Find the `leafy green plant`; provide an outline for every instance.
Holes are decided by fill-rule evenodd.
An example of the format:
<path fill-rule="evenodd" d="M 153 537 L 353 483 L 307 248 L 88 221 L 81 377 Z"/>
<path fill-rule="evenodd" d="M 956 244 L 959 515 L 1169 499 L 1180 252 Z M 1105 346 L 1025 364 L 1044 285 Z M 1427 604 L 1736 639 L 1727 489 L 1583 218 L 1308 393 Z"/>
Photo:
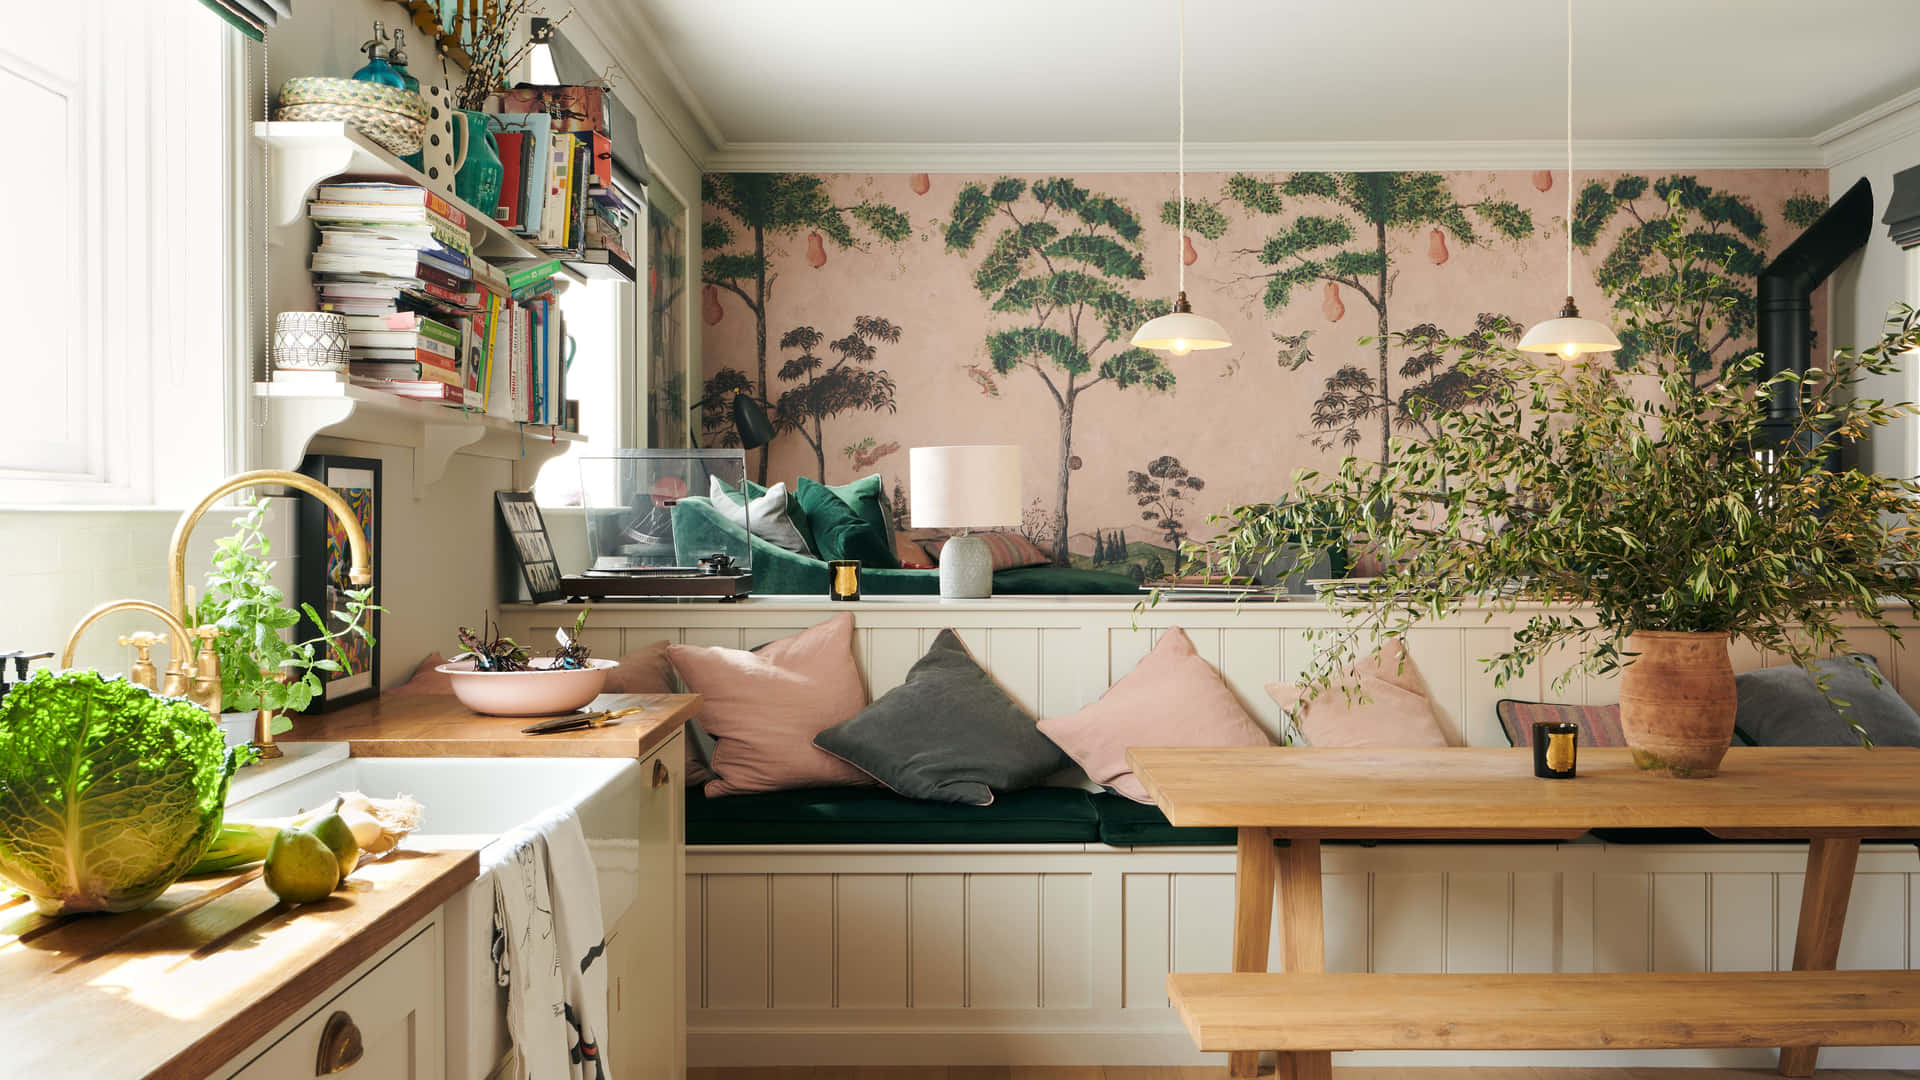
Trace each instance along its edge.
<path fill-rule="evenodd" d="M 42 671 L 0 699 L 0 879 L 28 894 L 42 915 L 128 911 L 150 902 L 190 868 L 208 848 L 221 826 L 229 781 L 249 752 L 246 747 L 226 747 L 219 724 L 203 709 L 183 699 L 166 698 L 119 678 L 106 678 L 92 670 Z"/>
<path fill-rule="evenodd" d="M 191 613 L 197 626 L 213 625 L 220 630 L 214 645 L 221 664 L 223 708 L 229 711 L 267 710 L 275 714 L 275 734 L 291 726 L 281 713 L 303 710 L 321 691 L 321 672 L 352 672 L 338 657 L 346 654 L 335 646 L 350 637 L 362 637 L 370 646 L 376 642 L 367 626 L 368 614 L 385 610 L 371 603 L 372 588 L 346 590 L 347 605 L 324 620 L 308 603 L 296 611 L 286 605 L 283 591 L 273 583 L 270 544 L 264 533 L 265 500 L 255 500 L 237 520 L 233 534 L 217 540 L 205 591 Z M 303 641 L 289 640 L 286 633 L 301 625 L 303 615 L 320 633 Z"/>
<path fill-rule="evenodd" d="M 1735 359 L 1722 379 L 1697 383 L 1695 342 L 1715 324 L 1684 301 L 1724 289 L 1694 244 L 1676 196 L 1674 226 L 1656 240 L 1663 263 L 1672 267 L 1665 293 L 1647 293 L 1628 308 L 1627 327 L 1643 345 L 1638 363 L 1623 372 L 1603 353 L 1551 371 L 1505 345 L 1449 341 L 1445 348 L 1478 353 L 1461 365 L 1473 381 L 1472 406 L 1434 401 L 1421 406 L 1422 442 L 1396 440 L 1390 466 L 1349 457 L 1334 473 L 1296 473 L 1297 504 L 1244 506 L 1215 517 L 1226 525 L 1211 543 L 1191 546 L 1213 564 L 1245 570 L 1280 558 L 1297 537 L 1337 533 L 1373 548 L 1383 567 L 1370 586 L 1339 606 L 1344 625 L 1317 634 L 1323 645 L 1305 672 L 1303 702 L 1326 688 L 1359 651 L 1429 620 L 1476 608 L 1514 612 L 1522 602 L 1545 605 L 1528 615 L 1507 650 L 1485 662 L 1502 684 L 1567 644 L 1589 646 L 1561 680 L 1581 671 L 1604 675 L 1634 661 L 1626 637 L 1637 630 L 1725 632 L 1804 667 L 1845 648 L 1845 612 L 1899 639 L 1882 607 L 1891 600 L 1920 611 L 1920 482 L 1838 466 L 1836 456 L 1877 429 L 1920 410 L 1861 394 L 1865 378 L 1899 371 L 1901 354 L 1920 345 L 1914 310 L 1896 307 L 1882 341 L 1862 351 L 1838 351 L 1827 366 L 1766 377 L 1758 353 Z M 1801 412 L 1789 435 L 1769 437 L 1767 402 L 1776 388 L 1797 397 Z"/>

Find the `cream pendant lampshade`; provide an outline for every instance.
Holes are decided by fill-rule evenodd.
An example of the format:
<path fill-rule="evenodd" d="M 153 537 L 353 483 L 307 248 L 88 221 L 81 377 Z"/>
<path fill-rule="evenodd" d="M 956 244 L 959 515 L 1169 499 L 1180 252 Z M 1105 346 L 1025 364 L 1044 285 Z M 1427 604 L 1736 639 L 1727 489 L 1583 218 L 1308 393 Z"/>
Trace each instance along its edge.
<path fill-rule="evenodd" d="M 1570 360 L 1584 354 L 1616 351 L 1622 346 L 1618 338 L 1607 324 L 1581 316 L 1573 298 L 1573 253 L 1572 226 L 1574 204 L 1573 157 L 1573 0 L 1567 0 L 1566 127 L 1567 175 L 1566 186 L 1566 252 L 1567 296 L 1558 318 L 1536 324 L 1524 334 L 1518 346 L 1521 351 L 1537 353 L 1554 353 Z"/>
<path fill-rule="evenodd" d="M 1192 351 L 1230 347 L 1231 342 L 1224 328 L 1216 321 L 1193 313 L 1184 288 L 1185 259 L 1177 254 L 1175 263 L 1179 268 L 1179 290 L 1172 312 L 1151 320 L 1137 329 L 1131 340 L 1132 345 L 1152 349 L 1166 350 L 1180 356 Z M 1180 0 L 1178 7 L 1179 23 L 1178 46 L 1178 101 L 1179 123 L 1177 150 L 1177 166 L 1179 178 L 1177 239 L 1185 238 L 1184 129 L 1185 104 L 1184 94 L 1185 50 L 1184 17 L 1185 0 Z"/>

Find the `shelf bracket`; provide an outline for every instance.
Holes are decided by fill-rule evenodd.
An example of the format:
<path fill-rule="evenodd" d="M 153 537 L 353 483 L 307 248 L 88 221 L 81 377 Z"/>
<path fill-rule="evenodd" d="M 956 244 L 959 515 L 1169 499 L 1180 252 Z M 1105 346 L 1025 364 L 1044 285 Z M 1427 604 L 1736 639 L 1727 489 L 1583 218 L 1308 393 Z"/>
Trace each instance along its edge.
<path fill-rule="evenodd" d="M 257 398 L 253 407 L 261 421 L 252 434 L 253 452 L 256 466 L 290 471 L 298 469 L 313 438 L 327 429 L 344 422 L 356 409 L 355 401 L 344 397 L 323 397 L 297 398 Z"/>
<path fill-rule="evenodd" d="M 462 449 L 480 441 L 486 433 L 482 426 L 472 423 L 451 423 L 427 422 L 422 425 L 421 438 L 414 450 L 414 498 L 422 498 L 428 487 L 436 483 L 443 477 L 452 456 Z"/>
<path fill-rule="evenodd" d="M 346 173 L 352 168 L 356 148 L 349 142 L 316 139 L 300 143 L 268 141 L 273 194 L 270 204 L 276 214 L 276 226 L 284 227 L 306 222 L 308 196 L 319 181 Z"/>

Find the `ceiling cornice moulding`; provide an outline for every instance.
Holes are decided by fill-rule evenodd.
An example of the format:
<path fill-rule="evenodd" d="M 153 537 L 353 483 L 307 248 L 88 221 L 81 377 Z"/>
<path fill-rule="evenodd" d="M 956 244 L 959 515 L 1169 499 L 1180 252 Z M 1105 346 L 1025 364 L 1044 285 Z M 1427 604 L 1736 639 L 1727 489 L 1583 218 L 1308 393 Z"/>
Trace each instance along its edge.
<path fill-rule="evenodd" d="M 1830 167 L 1843 163 L 1920 132 L 1920 89 L 1916 89 L 1865 111 L 1814 136 L 1812 142 L 1822 150 L 1824 163 Z"/>
<path fill-rule="evenodd" d="M 707 158 L 708 172 L 1008 172 L 1117 172 L 1174 171 L 1174 148 L 1165 141 L 1085 143 L 727 143 Z M 1559 139 L 1538 140 L 1469 140 L 1188 143 L 1188 171 L 1288 171 L 1308 169 L 1377 170 L 1424 169 L 1447 170 L 1564 168 L 1565 144 Z M 1821 147 L 1804 138 L 1687 140 L 1580 140 L 1576 145 L 1578 170 L 1643 170 L 1826 167 Z"/>

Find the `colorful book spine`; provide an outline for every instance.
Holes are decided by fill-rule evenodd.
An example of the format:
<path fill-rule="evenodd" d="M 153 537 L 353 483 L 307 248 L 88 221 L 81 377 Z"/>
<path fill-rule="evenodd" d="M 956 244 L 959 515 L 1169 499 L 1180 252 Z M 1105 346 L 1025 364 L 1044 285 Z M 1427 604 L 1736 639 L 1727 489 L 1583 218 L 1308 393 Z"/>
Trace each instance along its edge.
<path fill-rule="evenodd" d="M 524 186 L 531 140 L 527 131 L 500 131 L 495 136 L 504 172 L 499 201 L 493 212 L 496 221 L 507 228 L 517 230 L 521 225 L 525 200 Z"/>

